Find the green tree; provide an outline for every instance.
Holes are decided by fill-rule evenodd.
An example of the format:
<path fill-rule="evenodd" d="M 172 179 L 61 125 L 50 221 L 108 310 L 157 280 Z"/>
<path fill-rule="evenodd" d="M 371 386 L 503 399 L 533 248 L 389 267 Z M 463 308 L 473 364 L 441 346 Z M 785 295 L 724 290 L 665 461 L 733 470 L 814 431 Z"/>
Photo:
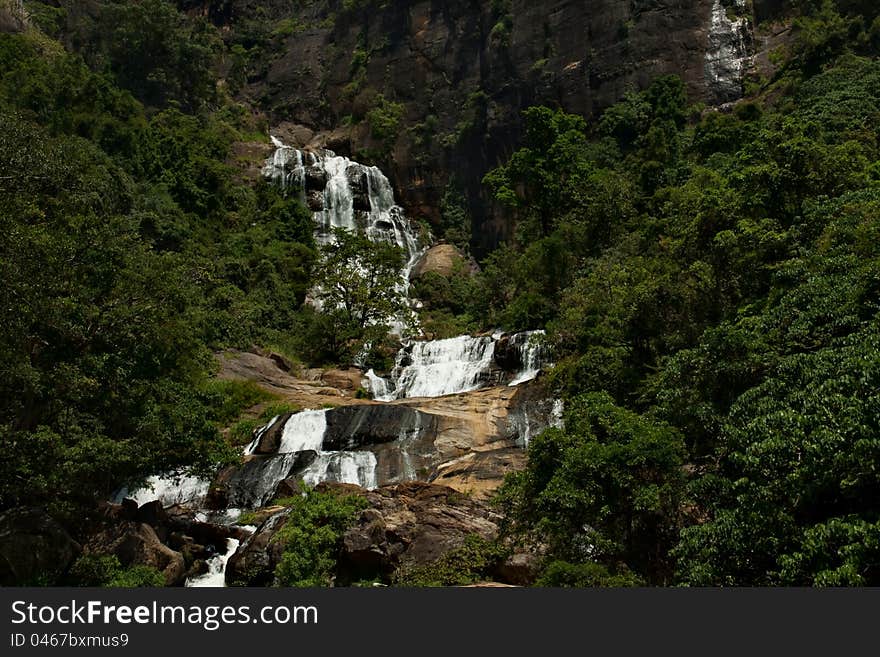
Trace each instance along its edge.
<path fill-rule="evenodd" d="M 403 265 L 403 250 L 393 244 L 372 241 L 363 233 L 335 228 L 332 240 L 321 247 L 319 260 L 314 269 L 314 280 L 317 286 L 316 297 L 322 303 L 318 322 L 327 347 L 341 362 L 349 361 L 367 342 L 379 339 L 387 333 L 391 322 L 398 318 L 405 309 L 405 299 L 401 289 L 401 272 Z"/>
<path fill-rule="evenodd" d="M 338 552 L 343 534 L 353 524 L 359 513 L 367 504 L 364 498 L 308 489 L 300 496 L 280 501 L 290 510 L 285 523 L 274 539 L 283 543 L 283 553 L 275 573 L 275 582 L 277 586 L 304 587 L 332 586 L 336 577 Z"/>
<path fill-rule="evenodd" d="M 506 531 L 530 535 L 533 539 L 547 544 L 553 557 L 574 563 L 593 561 L 615 568 L 621 562 L 651 583 L 669 582 L 672 572 L 665 555 L 675 543 L 680 526 L 684 489 L 683 461 L 685 452 L 681 436 L 671 427 L 650 421 L 616 405 L 606 393 L 591 393 L 575 399 L 566 412 L 565 430 L 550 429 L 533 439 L 529 446 L 529 460 L 525 471 L 508 475 L 500 493 L 500 504 L 505 513 Z"/>

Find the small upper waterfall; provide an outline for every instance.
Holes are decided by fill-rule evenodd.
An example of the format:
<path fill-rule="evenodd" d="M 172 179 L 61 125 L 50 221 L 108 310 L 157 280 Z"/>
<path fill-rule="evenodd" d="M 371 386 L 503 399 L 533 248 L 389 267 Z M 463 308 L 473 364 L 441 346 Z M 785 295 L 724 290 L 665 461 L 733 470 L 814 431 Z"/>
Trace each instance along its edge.
<path fill-rule="evenodd" d="M 544 331 L 529 331 L 507 336 L 500 332 L 487 336 L 474 337 L 465 335 L 436 341 L 416 341 L 401 349 L 389 379 L 381 378 L 371 370 L 366 374 L 367 384 L 374 399 L 381 401 L 418 397 L 435 397 L 471 391 L 499 381 L 499 377 L 492 377 L 493 368 L 505 370 L 508 361 L 512 361 L 510 387 L 535 379 L 542 369 L 549 365 L 549 352 L 539 337 L 544 336 Z M 503 343 L 506 356 L 502 359 L 497 351 Z"/>
<path fill-rule="evenodd" d="M 704 74 L 714 101 L 718 103 L 732 102 L 741 98 L 743 94 L 743 80 L 744 74 L 751 63 L 751 33 L 748 19 L 744 17 L 731 18 L 728 13 L 730 9 L 743 13 L 747 6 L 745 0 L 734 0 L 730 3 L 714 0 L 708 28 L 708 45 L 705 56 Z"/>
<path fill-rule="evenodd" d="M 393 243 L 402 249 L 404 255 L 396 291 L 403 299 L 408 297 L 410 272 L 422 254 L 414 231 L 402 208 L 395 203 L 392 187 L 386 176 L 377 167 L 366 166 L 328 150 L 304 151 L 287 146 L 273 135 L 272 141 L 276 149 L 264 167 L 263 174 L 286 192 L 295 191 L 303 204 L 312 210 L 318 244 L 327 244 L 333 240 L 333 229 L 362 231 L 371 241 Z M 414 316 L 387 318 L 395 335 L 404 335 L 406 325 L 414 323 Z"/>
<path fill-rule="evenodd" d="M 522 368 L 515 378 L 508 385 L 515 386 L 534 379 L 538 374 L 548 363 L 548 349 L 539 338 L 545 335 L 545 331 L 528 331 L 512 335 L 509 342 L 519 353 Z"/>
<path fill-rule="evenodd" d="M 395 244 L 403 250 L 406 259 L 401 272 L 400 292 L 405 295 L 409 285 L 409 274 L 422 252 L 419 248 L 415 233 L 402 208 L 396 204 L 391 184 L 379 168 L 361 164 L 327 150 L 313 151 L 302 151 L 283 144 L 279 139 L 272 137 L 276 150 L 263 169 L 263 174 L 285 190 L 296 190 L 302 200 L 312 211 L 318 243 L 328 243 L 332 238 L 332 229 L 340 228 L 352 231 L 362 231 L 371 241 L 382 241 Z"/>
<path fill-rule="evenodd" d="M 458 337 L 435 341 L 413 342 L 409 349 L 404 349 L 399 353 L 392 377 L 394 383 L 393 392 L 386 394 L 386 398 L 425 397 L 434 397 L 473 390 L 482 386 L 482 378 L 491 366 L 495 343 L 491 337 L 458 336 Z"/>

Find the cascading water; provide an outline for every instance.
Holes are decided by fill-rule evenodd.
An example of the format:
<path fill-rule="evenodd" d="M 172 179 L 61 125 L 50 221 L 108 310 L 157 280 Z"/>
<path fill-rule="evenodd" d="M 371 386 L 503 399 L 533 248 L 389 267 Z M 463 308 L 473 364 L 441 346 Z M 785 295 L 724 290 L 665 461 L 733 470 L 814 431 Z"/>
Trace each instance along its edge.
<path fill-rule="evenodd" d="M 298 453 L 304 451 L 310 451 L 320 452 L 327 426 L 326 411 L 322 410 L 308 410 L 292 415 L 285 423 L 278 452 L 282 454 Z"/>
<path fill-rule="evenodd" d="M 396 398 L 435 397 L 475 390 L 483 384 L 482 378 L 491 366 L 495 343 L 491 337 L 460 336 L 443 340 L 412 343 L 409 349 L 400 350 L 396 365 L 392 373 L 393 391 L 379 401 L 389 401 Z"/>
<path fill-rule="evenodd" d="M 402 268 L 398 290 L 405 298 L 409 288 L 409 274 L 421 254 L 415 234 L 401 207 L 395 203 L 392 187 L 386 176 L 376 167 L 369 167 L 327 150 L 311 152 L 298 150 L 284 144 L 275 137 L 271 137 L 276 150 L 263 169 L 263 174 L 283 189 L 297 189 L 303 202 L 308 205 L 308 191 L 320 192 L 320 201 L 311 204 L 318 243 L 325 244 L 332 240 L 332 229 L 340 228 L 352 231 L 362 230 L 371 241 L 394 243 L 404 251 L 406 261 Z M 320 190 L 314 189 L 313 180 L 321 186 Z"/>
<path fill-rule="evenodd" d="M 238 548 L 240 543 L 239 539 L 227 538 L 226 550 L 223 554 L 219 554 L 207 561 L 208 571 L 202 575 L 188 579 L 185 583 L 185 587 L 225 587 L 225 574 L 228 561 Z"/>
<path fill-rule="evenodd" d="M 376 472 L 377 460 L 374 453 L 367 451 L 354 452 L 339 451 L 335 452 L 325 452 L 318 454 L 314 462 L 302 472 L 302 478 L 306 485 L 313 486 L 324 481 L 359 485 L 364 488 L 371 489 L 376 488 Z"/>
<path fill-rule="evenodd" d="M 119 503 L 126 498 L 133 499 L 139 506 L 157 500 L 165 507 L 176 505 L 200 506 L 206 497 L 210 486 L 210 481 L 194 476 L 177 473 L 172 473 L 164 475 L 149 477 L 145 485 L 141 488 L 131 491 L 126 488 L 121 489 L 114 497 L 114 502 Z"/>
<path fill-rule="evenodd" d="M 327 410 L 307 410 L 289 416 L 284 423 L 277 453 L 267 459 L 256 462 L 241 480 L 233 483 L 232 502 L 246 506 L 260 506 L 270 501 L 281 482 L 289 477 L 303 461 L 303 454 L 311 452 L 315 458 L 301 471 L 300 475 L 307 485 L 313 486 L 323 481 L 356 484 L 366 488 L 376 488 L 376 458 L 373 453 L 365 451 L 323 451 L 322 447 L 327 429 Z M 248 453 L 253 453 L 259 444 L 259 440 L 277 420 L 256 432 L 257 439 L 249 446 Z"/>
<path fill-rule="evenodd" d="M 396 399 L 419 397 L 435 397 L 472 391 L 480 388 L 493 381 L 490 375 L 494 362 L 496 344 L 503 338 L 503 333 L 497 332 L 491 336 L 472 337 L 464 336 L 434 341 L 414 342 L 400 351 L 389 379 L 379 377 L 372 369 L 366 373 L 366 382 L 374 399 L 378 401 L 392 401 Z M 517 353 L 517 361 L 521 364 L 508 385 L 515 386 L 532 380 L 549 364 L 547 347 L 539 340 L 545 331 L 529 331 L 515 334 L 509 337 L 509 344 Z"/>
<path fill-rule="evenodd" d="M 508 385 L 515 386 L 534 379 L 547 363 L 548 351 L 545 345 L 541 342 L 540 337 L 545 335 L 545 331 L 539 330 L 519 333 L 514 335 L 510 338 L 511 344 L 515 346 L 519 352 L 522 368 L 515 378 Z"/>

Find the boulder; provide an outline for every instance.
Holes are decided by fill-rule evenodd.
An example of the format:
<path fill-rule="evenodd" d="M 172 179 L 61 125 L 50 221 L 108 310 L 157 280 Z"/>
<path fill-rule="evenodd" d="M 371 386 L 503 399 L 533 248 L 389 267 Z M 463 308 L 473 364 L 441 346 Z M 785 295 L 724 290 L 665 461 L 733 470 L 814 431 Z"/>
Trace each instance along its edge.
<path fill-rule="evenodd" d="M 469 498 L 450 488 L 419 482 L 411 482 L 368 491 L 352 485 L 321 483 L 316 490 L 358 495 L 365 498 L 369 506 L 359 514 L 354 524 L 344 533 L 338 557 L 337 583 L 344 585 L 365 579 L 389 579 L 400 565 L 418 565 L 433 562 L 448 552 L 463 545 L 467 537 L 475 534 L 489 540 L 497 536 L 499 516 L 483 503 Z M 274 538 L 288 520 L 289 512 L 285 509 L 275 513 L 262 523 L 255 533 L 244 541 L 228 563 L 226 576 L 228 585 L 267 586 L 272 584 L 275 570 L 283 555 L 283 545 Z"/>
<path fill-rule="evenodd" d="M 497 577 L 508 584 L 522 586 L 528 586 L 534 583 L 541 569 L 542 561 L 541 556 L 528 552 L 518 552 L 507 558 L 498 568 Z"/>
<path fill-rule="evenodd" d="M 280 562 L 284 548 L 282 541 L 272 540 L 287 521 L 290 512 L 284 508 L 266 519 L 253 534 L 243 541 L 236 552 L 228 559 L 226 573 L 226 583 L 230 586 L 272 586 L 275 569 Z"/>
<path fill-rule="evenodd" d="M 460 250 L 454 245 L 440 243 L 427 250 L 413 268 L 410 277 L 413 281 L 430 272 L 447 278 L 451 276 L 467 262 Z"/>
<path fill-rule="evenodd" d="M 469 498 L 450 488 L 419 482 L 408 482 L 371 491 L 360 492 L 371 505 L 360 514 L 356 523 L 345 533 L 339 560 L 338 580 L 342 583 L 377 577 L 386 579 L 401 565 L 419 565 L 433 562 L 448 552 L 461 546 L 467 537 L 475 534 L 490 540 L 497 536 L 499 517 L 483 503 Z M 331 484 L 322 484 L 318 487 L 333 488 Z"/>
<path fill-rule="evenodd" d="M 0 586 L 11 586 L 34 585 L 40 583 L 52 583 L 67 570 L 80 554 L 82 548 L 67 532 L 64 528 L 44 511 L 39 509 L 11 509 L 0 514 Z"/>
<path fill-rule="evenodd" d="M 89 538 L 85 546 L 85 552 L 91 554 L 114 554 L 123 566 L 144 565 L 152 567 L 162 573 L 168 586 L 183 584 L 187 569 L 183 555 L 162 543 L 153 527 L 145 523 L 129 522 L 122 522 L 106 527 Z"/>

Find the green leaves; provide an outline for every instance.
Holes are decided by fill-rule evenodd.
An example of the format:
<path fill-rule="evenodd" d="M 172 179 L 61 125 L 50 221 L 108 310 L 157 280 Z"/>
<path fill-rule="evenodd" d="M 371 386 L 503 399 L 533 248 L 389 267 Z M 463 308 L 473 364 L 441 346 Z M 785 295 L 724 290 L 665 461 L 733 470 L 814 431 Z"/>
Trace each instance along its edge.
<path fill-rule="evenodd" d="M 289 514 L 282 529 L 277 534 L 274 540 L 280 541 L 285 548 L 275 573 L 275 582 L 277 586 L 298 587 L 312 587 L 331 586 L 334 582 L 339 543 L 344 533 L 354 522 L 359 512 L 368 505 L 362 497 L 338 495 L 333 492 L 322 492 L 311 489 L 304 490 L 302 495 L 279 502 L 289 508 Z"/>
<path fill-rule="evenodd" d="M 572 400 L 566 412 L 566 430 L 550 429 L 533 439 L 529 447 L 529 461 L 526 471 L 508 476 L 500 494 L 500 504 L 506 513 L 507 531 L 521 532 L 549 545 L 552 556 L 575 562 L 596 561 L 609 565 L 623 562 L 650 581 L 661 582 L 670 576 L 669 564 L 663 563 L 661 555 L 674 544 L 679 524 L 684 488 L 683 462 L 684 448 L 680 435 L 672 428 L 646 419 L 616 405 L 608 394 L 589 394 Z"/>

